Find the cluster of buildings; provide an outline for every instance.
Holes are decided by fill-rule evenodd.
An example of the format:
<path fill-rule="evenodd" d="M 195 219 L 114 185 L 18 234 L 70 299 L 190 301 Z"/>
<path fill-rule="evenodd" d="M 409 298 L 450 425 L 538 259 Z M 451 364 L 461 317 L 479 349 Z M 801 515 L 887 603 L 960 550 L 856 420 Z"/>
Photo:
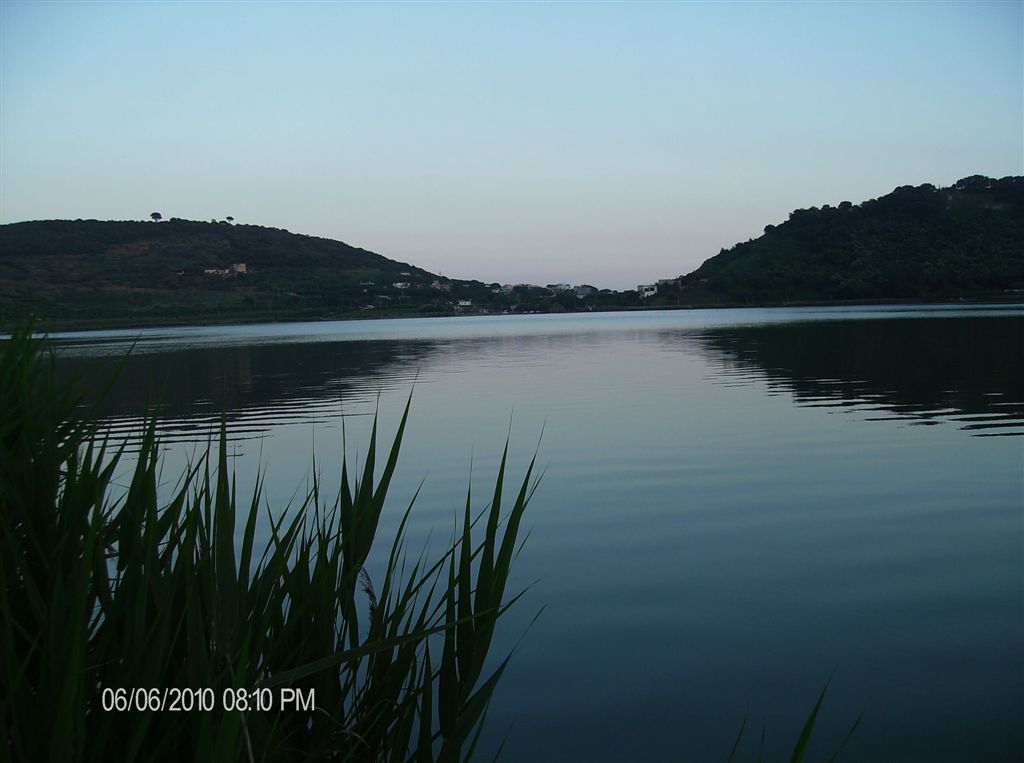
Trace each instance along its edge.
<path fill-rule="evenodd" d="M 646 299 L 657 294 L 659 288 L 672 287 L 680 287 L 683 276 L 669 279 L 660 279 L 654 284 L 641 284 L 637 286 L 637 291 L 638 295 L 641 300 Z"/>
<path fill-rule="evenodd" d="M 582 299 L 597 294 L 599 290 L 595 287 L 586 284 L 574 285 L 567 283 L 551 283 L 544 286 L 526 283 L 500 285 L 492 284 L 490 288 L 491 293 L 511 295 L 518 289 L 537 291 L 546 291 L 553 295 L 572 293 L 576 298 Z M 636 288 L 639 298 L 643 300 L 656 295 L 660 288 L 681 286 L 682 276 L 669 279 L 660 279 L 654 284 L 639 284 Z M 240 262 L 225 268 L 208 268 L 203 271 L 206 275 L 224 277 L 247 273 L 246 263 Z M 430 285 L 431 289 L 447 292 L 451 292 L 453 285 L 448 279 L 437 278 Z M 396 281 L 389 284 L 393 288 L 403 291 L 413 288 L 414 284 L 408 281 Z M 456 306 L 460 311 L 472 306 L 471 300 L 459 300 Z M 374 281 L 363 281 L 359 285 L 365 287 L 374 286 Z M 359 309 L 367 310 L 372 309 L 372 305 L 364 305 Z M 410 272 L 400 272 L 400 276 L 411 276 Z M 181 270 L 179 276 L 185 273 Z M 423 288 L 422 284 L 416 287 Z"/>
<path fill-rule="evenodd" d="M 552 294 L 558 294 L 571 292 L 578 298 L 583 298 L 597 293 L 599 291 L 595 287 L 588 285 L 581 285 L 573 286 L 567 283 L 549 284 L 542 286 L 535 284 L 523 283 L 513 284 L 495 285 L 490 289 L 492 293 L 499 294 L 511 294 L 518 288 L 529 290 L 546 290 Z"/>
<path fill-rule="evenodd" d="M 247 268 L 246 263 L 234 263 L 228 268 L 208 268 L 203 270 L 204 274 L 224 277 L 239 274 L 243 274 L 247 272 Z"/>
<path fill-rule="evenodd" d="M 446 292 L 450 292 L 452 288 L 451 281 L 435 279 L 430 285 L 430 288 Z M 407 290 L 414 287 L 414 283 L 406 281 L 397 281 L 390 283 L 390 286 L 399 290 Z M 360 286 L 366 287 L 375 285 L 375 281 L 364 281 L 359 283 Z M 403 271 L 400 275 L 407 276 L 412 274 Z M 416 288 L 423 288 L 421 284 L 416 284 Z"/>

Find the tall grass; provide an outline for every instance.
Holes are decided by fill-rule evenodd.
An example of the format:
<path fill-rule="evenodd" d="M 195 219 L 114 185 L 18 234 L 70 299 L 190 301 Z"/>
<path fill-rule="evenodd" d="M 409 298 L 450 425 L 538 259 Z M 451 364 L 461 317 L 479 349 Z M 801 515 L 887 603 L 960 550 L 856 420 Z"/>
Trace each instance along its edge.
<path fill-rule="evenodd" d="M 377 427 L 372 428 L 365 464 L 356 474 L 343 463 L 340 491 L 330 502 L 323 499 L 317 483 L 301 500 L 273 512 L 264 505 L 259 484 L 245 501 L 237 495 L 222 427 L 218 444 L 186 471 L 168 500 L 158 498 L 159 451 L 154 420 L 146 426 L 127 487 L 113 484 L 124 454 L 106 443 L 99 426 L 71 387 L 57 385 L 46 349 L 24 329 L 3 344 L 0 361 L 0 761 L 256 760 L 453 761 L 471 757 L 493 692 L 508 662 L 490 655 L 496 623 L 517 597 L 505 592 L 523 515 L 536 487 L 533 461 L 511 493 L 511 506 L 503 517 L 507 443 L 489 505 L 475 513 L 468 492 L 461 522 L 450 548 L 437 558 L 408 557 L 402 541 L 411 505 L 405 510 L 382 577 L 372 581 L 365 572 L 398 458 L 409 409 L 408 404 L 382 464 L 376 463 Z M 190 711 L 107 709 L 114 689 L 157 689 L 156 704 L 172 700 L 163 689 L 205 689 L 213 707 Z M 273 701 L 273 709 L 227 710 L 224 690 L 261 688 Z M 279 705 L 285 688 L 315 693 L 315 708 Z M 256 543 L 257 525 L 269 526 L 269 544 Z"/>

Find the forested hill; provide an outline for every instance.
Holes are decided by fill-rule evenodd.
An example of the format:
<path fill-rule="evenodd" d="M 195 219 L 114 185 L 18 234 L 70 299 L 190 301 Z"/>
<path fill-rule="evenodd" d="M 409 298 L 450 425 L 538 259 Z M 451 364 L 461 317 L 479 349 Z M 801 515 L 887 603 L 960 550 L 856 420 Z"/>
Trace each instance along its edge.
<path fill-rule="evenodd" d="M 496 284 L 441 278 L 423 269 L 336 241 L 260 226 L 172 219 L 164 222 L 56 220 L 0 225 L 0 332 L 33 315 L 42 329 L 266 321 L 381 316 L 450 314 L 458 312 L 534 312 L 651 307 L 885 300 L 1024 299 L 1024 177 L 990 178 L 972 175 L 947 188 L 903 186 L 878 199 L 794 211 L 784 223 L 766 226 L 763 236 L 722 251 L 686 277 L 659 282 L 657 294 L 640 301 L 635 291 L 574 293 L 525 285 L 502 291 Z"/>
<path fill-rule="evenodd" d="M 290 319 L 344 314 L 370 303 L 386 308 L 417 289 L 427 289 L 437 277 L 423 269 L 336 241 L 260 226 L 173 219 L 161 222 L 61 220 L 16 223 L 0 226 L 0 318 L 6 324 L 34 314 L 46 324 L 61 326 L 201 322 L 216 320 Z M 408 284 L 400 290 L 395 283 Z"/>
<path fill-rule="evenodd" d="M 847 202 L 793 211 L 786 222 L 765 227 L 763 236 L 722 251 L 675 285 L 660 289 L 654 304 L 760 304 L 798 301 L 988 298 L 1011 295 L 1024 288 L 1024 177 L 990 178 L 972 175 L 945 189 L 929 185 L 898 187 L 891 194 L 859 204 Z"/>
<path fill-rule="evenodd" d="M 97 257 L 132 257 L 137 263 L 143 259 L 157 266 L 164 265 L 201 268 L 221 266 L 227 259 L 244 260 L 258 268 L 326 266 L 338 270 L 364 270 L 397 271 L 414 269 L 425 276 L 430 274 L 406 264 L 333 240 L 291 233 L 285 230 L 252 225 L 237 225 L 224 222 L 202 222 L 174 218 L 161 222 L 77 220 L 52 220 L 17 223 L 0 226 L 0 256 L 4 259 L 63 257 L 66 264 L 79 257 L 82 268 L 98 263 Z M 119 268 L 127 263 L 122 259 L 114 263 Z"/>

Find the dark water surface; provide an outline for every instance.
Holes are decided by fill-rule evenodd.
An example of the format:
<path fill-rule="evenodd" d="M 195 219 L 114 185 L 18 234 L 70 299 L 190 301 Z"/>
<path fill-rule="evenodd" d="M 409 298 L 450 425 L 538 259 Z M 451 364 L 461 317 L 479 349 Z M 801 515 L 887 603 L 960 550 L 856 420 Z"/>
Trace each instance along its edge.
<path fill-rule="evenodd" d="M 61 336 L 60 372 L 97 374 L 135 345 L 105 409 L 116 431 L 131 433 L 153 390 L 160 388 L 169 478 L 226 415 L 240 481 L 251 484 L 260 465 L 268 470 L 267 495 L 275 506 L 285 503 L 310 475 L 313 457 L 329 483 L 340 460 L 342 422 L 354 458 L 378 406 L 384 431 L 393 431 L 406 396 L 414 389 L 412 413 L 383 540 L 424 476 L 409 548 L 446 541 L 473 467 L 474 489 L 485 495 L 512 417 L 513 474 L 522 472 L 544 426 L 539 459 L 548 468 L 525 523 L 532 532 L 514 570 L 513 586 L 533 586 L 505 621 L 501 648 L 511 649 L 540 607 L 545 611 L 522 640 L 493 702 L 485 745 L 493 751 L 508 732 L 503 759 L 513 761 L 724 761 L 745 713 L 750 715 L 742 760 L 754 760 L 763 725 L 770 759 L 784 758 L 825 681 L 832 678 L 811 753 L 826 758 L 861 711 L 865 718 L 842 759 L 848 761 L 1020 761 L 1024 755 L 1024 308 L 1013 305 L 996 309 L 947 307 L 735 310 L 329 323 L 92 333 Z"/>

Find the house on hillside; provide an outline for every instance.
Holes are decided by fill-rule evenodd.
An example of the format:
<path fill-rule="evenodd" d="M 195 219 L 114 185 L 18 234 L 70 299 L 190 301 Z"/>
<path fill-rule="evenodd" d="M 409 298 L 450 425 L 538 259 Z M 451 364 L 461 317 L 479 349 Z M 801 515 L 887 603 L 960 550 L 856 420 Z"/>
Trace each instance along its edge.
<path fill-rule="evenodd" d="M 640 299 L 645 299 L 654 295 L 657 294 L 658 288 L 657 284 L 650 284 L 648 285 L 637 285 L 637 291 Z"/>
<path fill-rule="evenodd" d="M 238 274 L 243 274 L 247 272 L 246 265 L 245 263 L 234 263 L 231 267 L 225 268 L 207 268 L 203 270 L 204 274 L 226 277 Z"/>

